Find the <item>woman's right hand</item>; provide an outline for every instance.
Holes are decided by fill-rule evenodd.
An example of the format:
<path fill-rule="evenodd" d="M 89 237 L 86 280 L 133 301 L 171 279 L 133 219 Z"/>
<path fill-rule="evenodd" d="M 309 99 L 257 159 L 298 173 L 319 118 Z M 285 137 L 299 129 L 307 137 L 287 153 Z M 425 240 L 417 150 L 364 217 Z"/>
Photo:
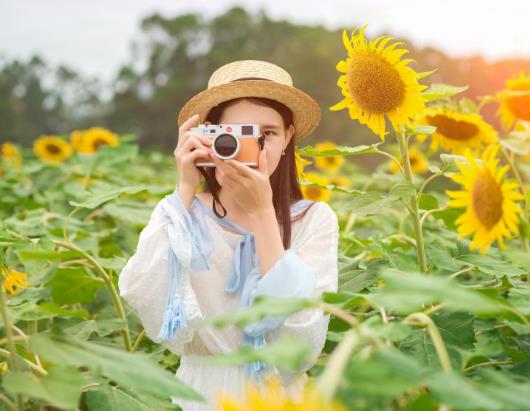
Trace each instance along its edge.
<path fill-rule="evenodd" d="M 179 128 L 179 135 L 177 145 L 174 152 L 179 175 L 179 185 L 184 186 L 194 194 L 199 185 L 201 173 L 194 163 L 195 160 L 200 157 L 206 157 L 211 161 L 210 153 L 211 151 L 211 139 L 203 136 L 199 133 L 189 131 L 189 129 L 198 124 L 199 116 L 195 115 L 185 121 Z"/>

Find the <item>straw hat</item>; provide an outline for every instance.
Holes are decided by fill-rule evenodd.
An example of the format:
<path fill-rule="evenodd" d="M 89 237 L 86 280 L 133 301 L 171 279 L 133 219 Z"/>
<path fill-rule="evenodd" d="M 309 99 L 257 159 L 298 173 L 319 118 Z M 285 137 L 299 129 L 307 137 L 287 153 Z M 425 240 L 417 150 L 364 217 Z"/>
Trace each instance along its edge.
<path fill-rule="evenodd" d="M 199 114 L 199 123 L 204 123 L 207 115 L 212 108 L 224 101 L 240 97 L 248 97 L 252 96 L 269 98 L 281 102 L 293 111 L 293 120 L 295 129 L 294 140 L 298 141 L 307 136 L 316 128 L 320 121 L 321 115 L 320 107 L 314 99 L 307 94 L 293 86 L 292 79 L 288 72 L 276 65 L 265 61 L 255 60 L 242 60 L 229 63 L 220 67 L 210 76 L 207 89 L 193 96 L 181 109 L 178 116 L 178 122 L 179 126 L 195 114 Z"/>

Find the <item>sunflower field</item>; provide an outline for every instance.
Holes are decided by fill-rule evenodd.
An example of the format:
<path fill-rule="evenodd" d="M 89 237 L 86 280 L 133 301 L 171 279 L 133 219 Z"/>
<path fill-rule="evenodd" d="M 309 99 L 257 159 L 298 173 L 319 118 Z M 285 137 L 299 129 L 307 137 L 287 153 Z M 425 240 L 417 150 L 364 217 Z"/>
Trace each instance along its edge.
<path fill-rule="evenodd" d="M 310 375 L 303 400 L 295 403 L 284 395 L 276 380 L 270 379 L 262 390 L 249 385 L 248 399 L 222 397 L 221 410 L 404 410 L 408 411 L 489 410 L 530 410 L 530 184 L 530 72 L 507 78 L 504 88 L 493 95 L 473 100 L 458 96 L 467 88 L 429 82 L 431 72 L 415 72 L 404 44 L 387 35 L 367 40 L 364 27 L 343 33 L 344 57 L 336 66 L 338 103 L 327 109 L 368 127 L 375 134 L 372 145 L 335 145 L 330 138 L 297 149 L 296 163 L 304 198 L 328 202 L 340 218 L 339 290 L 316 299 L 284 300 L 261 296 L 247 309 L 204 321 L 220 328 L 232 323 L 241 328 L 267 315 L 290 315 L 305 308 L 318 307 L 331 316 L 326 344 Z M 169 401 L 170 396 L 201 401 L 201 395 L 174 377 L 180 358 L 146 337 L 136 313 L 118 296 L 117 279 L 157 201 L 173 191 L 177 176 L 173 157 L 154 151 L 140 152 L 134 135 L 119 135 L 100 127 L 72 131 L 69 136 L 45 135 L 36 138 L 32 150 L 7 142 L 1 146 L 0 183 L 0 305 L 2 321 L 0 339 L 0 410 L 153 410 L 178 409 Z M 242 349 L 228 356 L 211 358 L 217 363 L 239 364 L 256 358 L 293 372 L 308 358 L 306 342 L 285 336 L 261 350 Z M 378 156 L 384 160 L 373 173 L 362 169 L 355 161 L 358 156 Z M 495 105 L 503 129 L 498 131 L 480 114 L 486 105 Z"/>

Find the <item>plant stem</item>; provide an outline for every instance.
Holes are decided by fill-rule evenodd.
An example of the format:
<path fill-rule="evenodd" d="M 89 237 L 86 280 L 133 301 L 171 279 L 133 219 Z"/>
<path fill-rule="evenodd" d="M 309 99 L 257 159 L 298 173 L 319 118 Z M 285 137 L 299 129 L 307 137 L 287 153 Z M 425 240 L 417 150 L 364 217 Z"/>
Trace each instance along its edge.
<path fill-rule="evenodd" d="M 451 372 L 452 368 L 450 360 L 444 343 L 440 333 L 436 325 L 430 317 L 423 313 L 419 312 L 408 315 L 403 321 L 404 324 L 426 326 L 436 350 L 439 359 L 443 369 L 446 372 Z"/>
<path fill-rule="evenodd" d="M 4 286 L 5 277 L 0 273 L 0 309 L 4 325 L 4 328 L 8 342 L 8 345 L 11 352 L 11 364 L 13 372 L 18 372 L 19 369 L 16 357 L 16 349 L 14 339 L 13 341 L 12 326 L 10 320 L 7 313 L 6 302 L 7 301 L 5 297 Z M 23 398 L 21 394 L 16 394 L 18 410 L 24 411 L 24 402 Z"/>
<path fill-rule="evenodd" d="M 421 272 L 425 273 L 428 271 L 423 234 L 419 216 L 417 190 L 412 196 L 410 200 L 410 210 L 415 232 L 417 247 L 416 245 L 417 252 L 418 264 Z M 408 142 L 406 134 L 397 131 L 397 137 L 403 162 L 404 171 L 404 175 L 407 181 L 412 184 L 413 182 L 413 176 L 408 149 Z"/>
<path fill-rule="evenodd" d="M 131 352 L 132 350 L 132 345 L 130 333 L 124 308 L 120 298 L 116 290 L 113 282 L 111 278 L 99 263 L 90 255 L 73 244 L 57 240 L 52 240 L 55 244 L 64 248 L 79 252 L 86 259 L 90 262 L 105 282 L 110 293 L 118 315 L 124 322 L 124 327 L 122 331 L 126 351 Z"/>
<path fill-rule="evenodd" d="M 326 367 L 324 371 L 319 377 L 316 383 L 314 393 L 323 397 L 325 401 L 329 402 L 331 401 L 338 386 L 341 378 L 352 352 L 359 340 L 359 339 L 356 329 L 351 329 L 346 332 L 342 340 L 334 350 L 329 359 Z"/>

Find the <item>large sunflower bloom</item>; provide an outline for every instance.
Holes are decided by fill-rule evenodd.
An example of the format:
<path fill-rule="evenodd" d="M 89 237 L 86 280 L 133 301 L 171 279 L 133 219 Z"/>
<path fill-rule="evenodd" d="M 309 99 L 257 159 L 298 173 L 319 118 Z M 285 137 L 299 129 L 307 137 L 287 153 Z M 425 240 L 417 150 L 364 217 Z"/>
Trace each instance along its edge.
<path fill-rule="evenodd" d="M 486 254 L 488 248 L 496 239 L 501 249 L 505 249 L 503 238 L 512 238 L 512 234 L 518 234 L 518 222 L 521 209 L 515 202 L 524 198 L 518 190 L 519 186 L 516 182 L 502 182 L 503 177 L 509 168 L 508 164 L 498 169 L 496 155 L 500 147 L 499 143 L 487 147 L 482 156 L 482 164 L 478 165 L 468 149 L 464 154 L 470 165 L 455 161 L 462 174 L 452 173 L 450 178 L 464 187 L 459 191 L 445 190 L 446 194 L 453 199 L 448 201 L 449 207 L 466 207 L 466 211 L 457 218 L 455 222 L 458 226 L 458 233 L 462 238 L 474 233 L 474 237 L 470 247 L 471 251 L 480 248 L 481 254 Z"/>
<path fill-rule="evenodd" d="M 326 172 L 333 174 L 337 172 L 342 166 L 345 160 L 343 156 L 337 155 L 335 156 L 315 157 L 315 166 L 319 169 Z M 330 141 L 323 141 L 316 144 L 314 148 L 320 151 L 330 150 L 336 148 L 337 146 L 336 144 Z"/>
<path fill-rule="evenodd" d="M 86 154 L 92 154 L 96 152 L 100 146 L 104 145 L 117 146 L 119 143 L 119 139 L 118 135 L 106 129 L 99 127 L 94 127 L 83 131 L 76 130 L 71 133 L 71 142 L 72 144 L 78 152 Z"/>
<path fill-rule="evenodd" d="M 356 28 L 351 32 L 351 39 L 343 30 L 343 42 L 348 54 L 347 60 L 340 60 L 335 69 L 344 74 L 340 76 L 337 84 L 341 89 L 344 99 L 329 109 L 333 111 L 347 108 L 352 119 L 366 125 L 383 140 L 385 136 L 385 114 L 396 131 L 401 126 L 411 126 L 411 119 L 422 113 L 425 107 L 425 103 L 421 93 L 427 86 L 419 84 L 418 80 L 421 76 L 409 67 L 410 59 L 401 60 L 401 57 L 409 51 L 398 47 L 404 42 L 395 42 L 387 46 L 392 37 L 388 36 L 381 36 L 369 42 L 364 38 L 365 25 L 358 33 Z"/>
<path fill-rule="evenodd" d="M 1 275 L 4 277 L 3 282 L 3 287 L 5 291 L 14 296 L 18 294 L 22 290 L 30 285 L 26 279 L 28 274 L 11 270 L 9 268 L 0 266 Z"/>
<path fill-rule="evenodd" d="M 20 167 L 22 162 L 22 158 L 18 149 L 14 144 L 8 143 L 3 143 L 1 146 L 1 152 L 2 158 L 6 160 L 8 163 L 12 163 L 16 168 Z"/>
<path fill-rule="evenodd" d="M 505 84 L 506 88 L 500 91 L 497 95 L 498 100 L 500 104 L 497 114 L 501 116 L 501 122 L 505 130 L 509 130 L 517 120 L 530 121 L 530 76 L 525 76 L 522 72 L 519 75 L 507 80 Z"/>
<path fill-rule="evenodd" d="M 328 201 L 331 193 L 330 190 L 314 185 L 301 185 L 300 188 L 304 198 L 309 200 L 316 201 Z M 326 186 L 330 184 L 329 179 L 322 175 L 318 173 L 313 172 L 309 172 L 304 174 L 304 179 L 311 183 L 315 183 L 322 186 Z"/>
<path fill-rule="evenodd" d="M 346 411 L 345 407 L 337 401 L 327 401 L 309 384 L 305 385 L 303 395 L 295 401 L 286 394 L 278 377 L 270 377 L 265 380 L 262 388 L 247 382 L 245 385 L 245 398 L 241 400 L 228 393 L 222 392 L 217 399 L 217 410 L 222 411 Z"/>
<path fill-rule="evenodd" d="M 482 118 L 481 114 L 475 113 L 459 113 L 443 108 L 427 108 L 423 116 L 416 120 L 416 124 L 424 124 L 436 127 L 436 130 L 432 137 L 430 148 L 435 151 L 441 147 L 443 151 L 450 152 L 454 154 L 462 154 L 467 147 L 472 154 L 477 154 L 483 147 L 494 143 L 497 139 L 497 134 L 494 128 Z M 425 135 L 417 135 L 418 141 L 423 142 L 428 137 Z"/>
<path fill-rule="evenodd" d="M 60 137 L 52 135 L 42 135 L 33 142 L 33 150 L 38 157 L 45 160 L 58 163 L 63 162 L 73 154 L 73 148 L 69 143 Z"/>
<path fill-rule="evenodd" d="M 415 148 L 409 148 L 409 159 L 412 171 L 415 174 L 420 174 L 425 173 L 428 169 L 428 162 L 424 154 L 419 150 Z M 391 161 L 389 165 L 390 171 L 395 174 L 400 172 L 400 168 L 395 161 Z"/>

